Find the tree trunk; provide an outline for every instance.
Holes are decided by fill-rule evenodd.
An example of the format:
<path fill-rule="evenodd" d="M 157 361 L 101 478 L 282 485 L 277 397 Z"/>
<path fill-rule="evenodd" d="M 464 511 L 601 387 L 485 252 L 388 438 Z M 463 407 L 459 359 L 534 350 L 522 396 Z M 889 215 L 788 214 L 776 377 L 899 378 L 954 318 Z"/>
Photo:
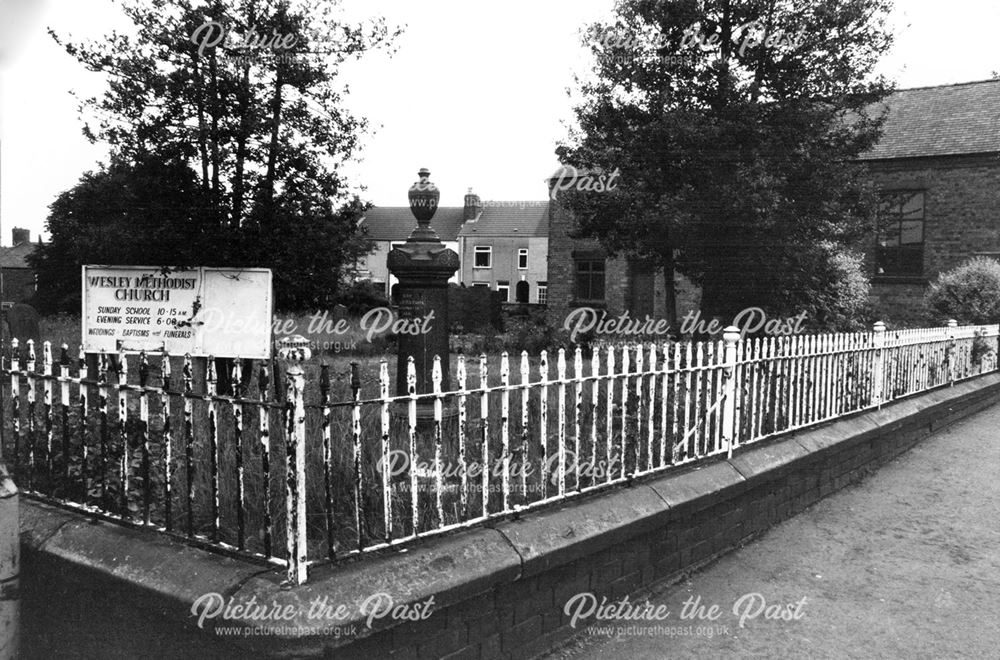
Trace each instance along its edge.
<path fill-rule="evenodd" d="M 277 152 L 279 145 L 278 141 L 281 117 L 282 93 L 283 81 L 280 64 L 276 71 L 273 96 L 271 102 L 271 130 L 266 173 L 264 187 L 264 196 L 266 209 L 270 210 L 273 199 L 276 173 L 276 166 Z"/>
<path fill-rule="evenodd" d="M 217 198 L 220 193 L 220 138 L 218 124 L 221 101 L 219 97 L 217 69 L 217 56 L 214 48 L 210 52 L 210 71 L 212 100 L 211 113 L 212 157 L 212 191 Z"/>
<path fill-rule="evenodd" d="M 752 103 L 757 103 L 760 93 L 760 89 L 763 81 L 764 71 L 766 63 L 766 47 L 762 44 L 766 44 L 772 32 L 773 26 L 773 15 L 775 8 L 775 2 L 772 0 L 769 5 L 765 25 L 760 54 L 755 68 L 754 81 L 752 86 L 750 95 Z"/>
<path fill-rule="evenodd" d="M 198 121 L 198 144 L 202 175 L 201 182 L 202 188 L 207 191 L 209 187 L 209 162 L 207 144 L 207 132 L 205 112 L 204 81 L 203 74 L 198 56 L 196 51 L 194 55 L 194 74 L 196 82 L 196 98 Z"/>
<path fill-rule="evenodd" d="M 730 69 L 730 59 L 732 52 L 732 20 L 730 0 L 724 0 L 722 16 L 720 24 L 720 64 L 718 68 L 717 85 L 717 109 L 725 107 L 728 97 Z"/>
<path fill-rule="evenodd" d="M 246 157 L 246 147 L 249 129 L 249 108 L 251 96 L 249 86 L 249 61 L 244 63 L 240 90 L 239 111 L 239 131 L 237 137 L 237 142 L 235 168 L 233 182 L 232 222 L 235 227 L 242 226 L 244 187 L 244 165 Z"/>
<path fill-rule="evenodd" d="M 665 309 L 666 319 L 672 329 L 676 331 L 678 327 L 677 307 L 676 302 L 675 275 L 676 270 L 673 253 L 673 249 L 668 249 L 664 255 L 661 264 L 663 272 L 665 297 Z"/>
<path fill-rule="evenodd" d="M 702 290 L 702 299 L 700 307 L 702 321 L 706 324 L 713 319 L 717 319 L 720 327 L 723 328 L 733 323 L 736 316 L 746 305 L 746 301 L 738 288 L 734 288 L 733 283 L 726 281 L 727 275 L 721 276 L 709 274 L 704 280 Z"/>

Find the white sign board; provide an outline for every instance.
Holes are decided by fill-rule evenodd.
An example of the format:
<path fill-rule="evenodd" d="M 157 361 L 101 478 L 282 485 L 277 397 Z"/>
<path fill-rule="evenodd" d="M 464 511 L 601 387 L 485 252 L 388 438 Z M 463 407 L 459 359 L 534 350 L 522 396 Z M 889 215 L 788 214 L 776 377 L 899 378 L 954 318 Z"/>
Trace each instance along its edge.
<path fill-rule="evenodd" d="M 85 352 L 108 352 L 167 351 L 173 355 L 236 357 L 264 359 L 270 358 L 273 303 L 271 270 L 266 269 L 204 268 L 181 270 L 167 270 L 156 267 L 84 265 L 83 270 L 83 300 L 82 329 Z"/>

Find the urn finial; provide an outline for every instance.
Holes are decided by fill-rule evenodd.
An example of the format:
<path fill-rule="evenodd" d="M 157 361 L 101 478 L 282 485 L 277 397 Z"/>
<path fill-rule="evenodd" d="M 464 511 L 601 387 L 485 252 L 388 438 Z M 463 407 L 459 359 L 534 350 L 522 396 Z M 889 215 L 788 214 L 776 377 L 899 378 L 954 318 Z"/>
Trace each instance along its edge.
<path fill-rule="evenodd" d="M 440 197 L 440 191 L 429 179 L 430 171 L 426 168 L 421 168 L 418 173 L 419 180 L 410 187 L 408 194 L 410 208 L 417 221 L 420 228 L 429 228 L 430 222 L 437 209 Z"/>

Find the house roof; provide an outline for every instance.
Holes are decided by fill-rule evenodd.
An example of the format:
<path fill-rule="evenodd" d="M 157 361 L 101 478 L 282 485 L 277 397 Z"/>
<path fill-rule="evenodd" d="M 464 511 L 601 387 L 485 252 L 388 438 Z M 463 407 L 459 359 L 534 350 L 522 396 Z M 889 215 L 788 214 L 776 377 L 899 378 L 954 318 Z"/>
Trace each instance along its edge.
<path fill-rule="evenodd" d="M 25 242 L 13 247 L 0 247 L 0 267 L 5 268 L 20 268 L 25 269 L 30 268 L 25 258 L 34 251 L 35 244 Z"/>
<path fill-rule="evenodd" d="M 405 240 L 417 225 L 416 221 L 409 207 L 375 207 L 366 212 L 360 224 L 368 230 L 367 237 L 373 240 L 388 241 Z M 453 241 L 457 239 L 462 224 L 464 208 L 460 207 L 439 207 L 431 220 L 431 226 L 442 241 Z"/>
<path fill-rule="evenodd" d="M 1000 79 L 949 85 L 898 90 L 873 111 L 888 106 L 889 112 L 882 137 L 875 147 L 861 156 L 860 160 L 873 160 L 1000 152 Z"/>
<path fill-rule="evenodd" d="M 548 201 L 515 201 L 493 202 L 485 201 L 479 219 L 465 223 L 458 234 L 465 237 L 471 236 L 512 237 L 518 236 L 535 237 L 548 237 Z"/>

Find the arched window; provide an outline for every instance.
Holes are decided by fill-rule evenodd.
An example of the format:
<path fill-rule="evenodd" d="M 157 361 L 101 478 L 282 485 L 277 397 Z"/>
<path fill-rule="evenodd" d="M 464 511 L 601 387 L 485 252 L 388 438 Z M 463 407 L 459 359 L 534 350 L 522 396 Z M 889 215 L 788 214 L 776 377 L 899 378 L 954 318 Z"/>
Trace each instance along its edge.
<path fill-rule="evenodd" d="M 529 292 L 530 286 L 528 282 L 522 279 L 521 281 L 517 282 L 515 292 L 515 301 L 518 303 L 529 303 Z"/>

